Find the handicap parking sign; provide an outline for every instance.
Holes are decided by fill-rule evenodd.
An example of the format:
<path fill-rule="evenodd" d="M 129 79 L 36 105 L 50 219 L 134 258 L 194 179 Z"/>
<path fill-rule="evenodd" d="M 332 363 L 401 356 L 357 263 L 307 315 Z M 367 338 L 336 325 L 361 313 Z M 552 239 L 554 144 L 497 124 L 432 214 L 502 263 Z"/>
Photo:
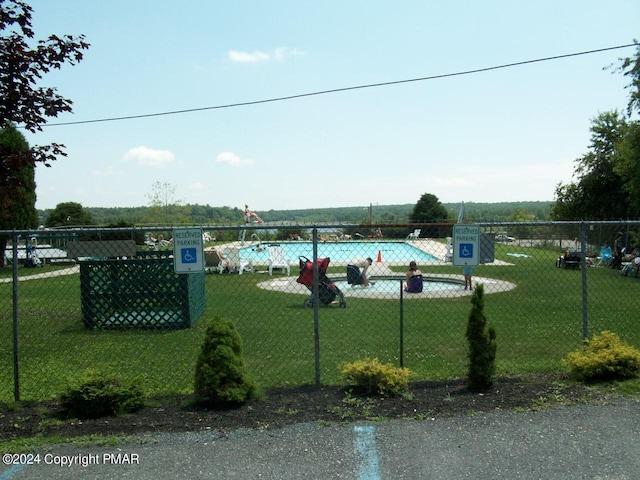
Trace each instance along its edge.
<path fill-rule="evenodd" d="M 204 272 L 204 260 L 202 228 L 177 228 L 173 230 L 173 242 L 174 252 L 173 256 L 174 264 L 174 271 L 179 274 L 184 273 L 189 273 Z"/>
<path fill-rule="evenodd" d="M 188 264 L 189 263 L 197 263 L 197 252 L 196 248 L 183 248 L 182 247 L 181 252 L 182 263 Z"/>
<path fill-rule="evenodd" d="M 474 243 L 460 243 L 459 246 L 459 257 L 464 259 L 468 259 L 473 258 L 474 247 Z"/>
<path fill-rule="evenodd" d="M 477 266 L 479 263 L 479 249 L 480 229 L 478 225 L 458 224 L 453 227 L 453 265 L 458 266 Z"/>

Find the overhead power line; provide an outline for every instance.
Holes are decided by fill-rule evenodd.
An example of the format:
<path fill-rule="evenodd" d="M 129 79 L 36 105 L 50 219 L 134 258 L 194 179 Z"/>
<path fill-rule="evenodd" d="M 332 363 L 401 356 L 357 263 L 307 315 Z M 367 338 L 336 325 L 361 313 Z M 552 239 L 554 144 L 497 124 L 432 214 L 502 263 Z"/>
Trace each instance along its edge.
<path fill-rule="evenodd" d="M 259 100 L 220 105 L 187 109 L 154 113 L 134 115 L 88 120 L 54 123 L 47 124 L 42 126 L 59 126 L 118 121 L 190 113 L 211 110 L 231 108 L 277 102 L 354 90 L 387 86 L 467 75 L 508 68 L 524 65 L 592 54 L 607 51 L 638 46 L 637 42 L 629 44 L 548 57 L 517 62 L 482 68 L 450 73 L 417 78 L 376 83 L 345 87 L 313 92 Z"/>

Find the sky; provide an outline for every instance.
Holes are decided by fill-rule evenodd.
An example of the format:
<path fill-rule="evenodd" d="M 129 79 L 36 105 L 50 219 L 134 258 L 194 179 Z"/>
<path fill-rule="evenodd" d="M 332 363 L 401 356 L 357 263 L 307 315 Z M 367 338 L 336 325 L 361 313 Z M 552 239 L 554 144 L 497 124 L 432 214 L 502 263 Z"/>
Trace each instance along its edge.
<path fill-rule="evenodd" d="M 53 118 L 41 133 L 24 133 L 31 145 L 63 143 L 68 156 L 36 169 L 37 208 L 53 208 L 61 202 L 77 202 L 86 207 L 132 207 L 149 205 L 157 181 L 175 188 L 175 202 L 244 208 L 245 203 L 257 211 L 416 203 L 424 193 L 434 194 L 442 203 L 477 202 L 552 201 L 557 184 L 571 182 L 576 159 L 588 152 L 591 122 L 601 112 L 626 109 L 628 79 L 615 70 L 620 58 L 634 55 L 633 47 L 460 75 L 450 74 L 629 44 L 640 37 L 640 4 L 637 0 L 437 1 L 309 1 L 125 0 L 31 0 L 36 40 L 55 34 L 83 34 L 91 45 L 80 64 L 46 74 L 41 84 L 56 87 L 59 94 L 73 101 L 73 113 Z M 197 111 L 110 121 L 90 121 L 183 111 Z M 425 80 L 351 89 L 355 87 L 414 79 Z M 306 94 L 341 89 L 345 90 L 319 95 Z M 300 97 L 279 101 L 263 101 L 294 96 Z"/>

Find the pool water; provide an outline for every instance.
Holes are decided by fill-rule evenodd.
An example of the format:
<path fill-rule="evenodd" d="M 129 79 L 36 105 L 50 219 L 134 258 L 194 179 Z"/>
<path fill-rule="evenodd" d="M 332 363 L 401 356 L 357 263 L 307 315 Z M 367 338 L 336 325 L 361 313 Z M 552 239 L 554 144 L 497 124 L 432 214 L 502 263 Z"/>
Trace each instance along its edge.
<path fill-rule="evenodd" d="M 351 292 L 366 290 L 372 293 L 390 293 L 397 294 L 405 285 L 404 279 L 382 279 L 376 280 L 374 277 L 373 284 L 366 287 L 349 285 L 346 281 L 341 280 L 334 282 L 341 291 L 347 295 Z M 464 288 L 461 282 L 430 280 L 425 279 L 423 283 L 423 292 L 458 291 Z M 405 293 L 408 296 L 413 295 Z"/>
<path fill-rule="evenodd" d="M 367 287 L 350 285 L 342 278 L 333 280 L 334 284 L 342 293 L 346 299 L 353 298 L 392 299 L 399 299 L 401 291 L 404 299 L 445 298 L 454 298 L 473 294 L 470 290 L 465 290 L 462 278 L 458 279 L 441 277 L 426 277 L 424 283 L 423 293 L 407 293 L 403 291 L 404 285 L 404 277 L 396 278 L 375 278 L 374 283 Z M 309 295 L 309 289 L 295 281 L 295 277 L 281 277 L 277 278 L 272 277 L 258 284 L 262 289 L 275 290 L 284 292 Z"/>
<path fill-rule="evenodd" d="M 378 279 L 372 278 L 373 284 L 366 287 L 350 285 L 345 281 L 339 280 L 334 283 L 343 291 L 348 291 L 354 289 L 370 289 L 371 291 L 384 292 L 394 292 L 398 291 L 406 285 L 405 279 Z M 463 288 L 463 284 L 460 282 L 441 280 L 431 280 L 425 279 L 423 283 L 423 291 L 457 290 Z"/>
<path fill-rule="evenodd" d="M 354 259 L 370 257 L 375 261 L 379 252 L 384 262 L 407 262 L 414 260 L 419 263 L 440 261 L 440 259 L 405 242 L 353 241 L 345 242 L 332 242 L 318 243 L 318 258 L 330 258 L 332 262 L 348 263 Z M 270 242 L 260 244 L 261 250 L 256 245 L 246 246 L 240 249 L 240 254 L 243 259 L 251 259 L 255 262 L 268 262 L 267 246 L 271 244 L 278 244 L 283 248 L 288 259 L 295 262 L 301 256 L 313 259 L 313 242 L 307 242 L 297 241 L 295 242 Z"/>

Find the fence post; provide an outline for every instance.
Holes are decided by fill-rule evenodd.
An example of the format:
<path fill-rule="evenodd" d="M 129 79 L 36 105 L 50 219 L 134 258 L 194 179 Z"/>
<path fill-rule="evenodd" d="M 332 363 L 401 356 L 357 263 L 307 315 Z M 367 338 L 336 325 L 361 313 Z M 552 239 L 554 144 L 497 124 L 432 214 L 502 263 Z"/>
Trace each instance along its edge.
<path fill-rule="evenodd" d="M 12 282 L 13 292 L 12 296 L 13 306 L 13 323 L 12 327 L 13 333 L 13 366 L 14 388 L 14 401 L 20 401 L 20 387 L 19 364 L 19 350 L 18 319 L 18 241 L 19 235 L 14 233 L 12 237 Z"/>
<path fill-rule="evenodd" d="M 313 228 L 312 232 L 313 248 L 313 283 L 312 292 L 314 315 L 314 347 L 315 369 L 315 385 L 320 387 L 320 348 L 319 325 L 319 290 L 318 286 L 319 280 L 318 264 L 317 259 L 318 241 L 318 233 L 317 228 Z"/>
<path fill-rule="evenodd" d="M 584 339 L 588 338 L 588 312 L 587 289 L 587 270 L 586 257 L 587 253 L 586 236 L 586 225 L 583 220 L 580 225 L 579 234 L 581 249 L 581 268 L 582 302 L 582 315 L 583 337 Z"/>
<path fill-rule="evenodd" d="M 402 278 L 399 282 L 400 288 L 400 320 L 399 324 L 400 330 L 399 335 L 400 333 L 399 358 L 399 363 L 401 368 L 404 367 L 404 332 L 403 299 L 403 295 L 404 291 Z"/>

